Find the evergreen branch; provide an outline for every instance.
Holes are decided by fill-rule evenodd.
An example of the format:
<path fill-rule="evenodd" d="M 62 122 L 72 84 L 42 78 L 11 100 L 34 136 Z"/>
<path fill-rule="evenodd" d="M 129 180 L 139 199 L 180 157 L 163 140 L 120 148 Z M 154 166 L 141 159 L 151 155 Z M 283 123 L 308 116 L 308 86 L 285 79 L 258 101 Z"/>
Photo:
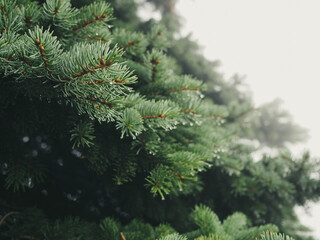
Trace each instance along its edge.
<path fill-rule="evenodd" d="M 235 170 L 239 172 L 243 169 L 242 168 L 238 168 L 235 166 L 233 166 L 229 164 L 222 164 L 224 165 L 220 165 L 223 167 Z"/>
<path fill-rule="evenodd" d="M 21 239 L 28 239 L 33 240 L 37 240 L 39 239 L 31 236 L 25 235 L 21 236 L 20 237 L 19 235 L 18 240 Z"/>
<path fill-rule="evenodd" d="M 213 114 L 211 115 L 206 116 L 208 117 L 221 118 L 223 116 L 219 114 Z"/>
<path fill-rule="evenodd" d="M 26 24 L 32 23 L 33 21 L 34 20 L 30 18 L 32 17 L 27 16 L 24 18 L 22 19 L 24 20 Z"/>
<path fill-rule="evenodd" d="M 30 28 L 32 23 L 37 23 L 37 22 L 41 16 L 41 11 L 39 7 L 38 3 L 34 2 L 24 2 L 23 5 L 16 5 L 17 8 L 18 6 L 18 13 L 25 24 L 24 23 L 25 28 Z"/>
<path fill-rule="evenodd" d="M 155 60 L 157 59 L 152 58 L 150 61 L 152 65 L 152 82 L 155 82 L 156 74 L 158 70 L 157 69 L 157 65 L 161 63 L 161 61 L 159 60 Z"/>
<path fill-rule="evenodd" d="M 2 28 L 4 32 L 5 31 L 8 35 L 8 28 L 6 28 L 5 26 Z M 8 44 L 8 41 L 6 41 L 6 44 Z"/>
<path fill-rule="evenodd" d="M 18 214 L 20 213 L 16 211 L 11 211 L 13 212 L 10 212 L 4 215 L 0 221 L 0 226 L 4 221 L 5 219 L 11 215 Z"/>
<path fill-rule="evenodd" d="M 147 48 L 148 50 L 158 48 L 158 49 L 162 49 L 167 47 L 166 42 L 167 44 L 167 38 L 165 33 L 166 31 L 165 27 L 157 24 L 158 25 L 156 25 L 152 27 L 150 32 L 148 35 L 148 43 Z"/>
<path fill-rule="evenodd" d="M 169 170 L 173 175 L 179 177 L 182 181 L 185 177 L 177 172 L 170 170 Z"/>
<path fill-rule="evenodd" d="M 158 115 L 153 115 L 141 116 L 142 119 L 149 119 L 162 118 L 166 118 L 167 116 L 163 114 L 159 113 Z"/>
<path fill-rule="evenodd" d="M 93 37 L 86 35 L 80 35 L 82 36 L 77 36 L 78 38 L 82 38 L 96 40 L 106 42 L 110 41 L 109 40 L 99 37 Z"/>
<path fill-rule="evenodd" d="M 56 17 L 59 12 L 60 12 L 59 7 L 60 6 L 56 6 L 54 10 L 54 15 L 52 16 Z"/>
<path fill-rule="evenodd" d="M 158 37 L 162 35 L 162 32 L 160 31 L 156 33 L 156 34 L 151 40 L 148 46 L 147 45 L 147 49 L 151 49 L 153 45 L 153 43 Z"/>
<path fill-rule="evenodd" d="M 123 48 L 127 48 L 132 46 L 136 46 L 138 44 L 135 42 L 133 42 L 129 40 L 128 43 L 128 44 L 120 46 Z"/>
<path fill-rule="evenodd" d="M 250 108 L 246 110 L 247 111 L 242 112 L 232 118 L 237 119 L 238 119 L 243 117 L 247 115 L 252 112 L 260 110 L 260 108 Z"/>
<path fill-rule="evenodd" d="M 174 89 L 173 89 L 168 92 L 172 93 L 171 92 L 181 91 L 190 90 L 194 91 L 198 91 L 201 89 L 199 88 L 194 88 L 186 87 L 182 87 L 184 88 Z"/>
<path fill-rule="evenodd" d="M 198 113 L 194 110 L 180 110 L 180 112 L 187 113 L 197 114 Z"/>
<path fill-rule="evenodd" d="M 78 14 L 78 9 L 72 8 L 70 1 L 71 0 L 47 0 L 45 4 L 43 6 L 43 17 L 52 24 L 54 25 L 55 30 L 56 34 L 63 35 L 61 36 L 65 35 L 65 31 L 67 30 L 69 32 L 72 27 L 75 26 L 76 23 L 73 18 Z"/>
<path fill-rule="evenodd" d="M 275 234 L 273 230 L 269 230 L 271 231 L 266 231 L 265 233 L 261 234 L 254 239 L 265 240 L 292 240 L 294 239 L 289 236 L 282 234 L 276 233 Z"/>
<path fill-rule="evenodd" d="M 85 147 L 85 146 L 89 147 L 95 144 L 91 141 L 95 139 L 94 132 L 94 126 L 92 122 L 81 121 L 79 122 L 74 124 L 74 126 L 72 130 L 70 131 L 71 135 L 70 141 L 74 141 L 73 148 L 76 146 L 77 147 L 81 147 L 79 146 Z"/>
<path fill-rule="evenodd" d="M 2 12 L 3 12 L 7 19 L 9 19 L 7 12 L 5 8 L 2 4 L 0 4 L 0 8 Z"/>
<path fill-rule="evenodd" d="M 74 32 L 82 28 L 84 28 L 91 24 L 99 22 L 99 21 L 104 22 L 104 20 L 107 16 L 107 14 L 99 15 L 99 17 L 96 13 L 95 16 L 95 20 L 89 20 L 89 21 L 86 19 L 84 19 L 84 22 L 82 24 L 78 25 L 72 29 Z"/>
<path fill-rule="evenodd" d="M 48 70 L 49 68 L 49 64 L 48 66 L 47 58 L 45 54 L 43 45 L 42 44 L 39 39 L 36 39 L 35 43 L 38 48 L 39 48 L 40 52 L 40 54 L 45 65 Z"/>
<path fill-rule="evenodd" d="M 110 82 L 108 81 L 101 80 L 97 80 L 95 81 L 79 82 L 79 84 L 83 84 L 92 85 L 104 83 L 110 84 Z M 127 81 L 119 79 L 116 79 L 111 81 L 114 83 L 124 83 Z M 71 80 L 69 79 L 64 79 L 67 80 Z M 66 84 L 68 83 L 63 83 Z"/>
<path fill-rule="evenodd" d="M 165 93 L 169 93 L 181 91 L 185 91 L 187 90 L 194 91 L 198 91 L 201 89 L 199 88 L 195 88 L 185 87 L 181 87 L 183 88 L 172 89 L 168 91 L 162 91 L 152 92 L 152 95 L 157 95 Z"/>
<path fill-rule="evenodd" d="M 103 100 L 95 98 L 86 97 L 85 99 L 90 101 L 92 102 L 96 102 L 107 105 L 110 109 L 112 107 L 115 105 L 105 100 Z M 99 107 L 95 107 L 98 109 L 99 109 Z"/>
<path fill-rule="evenodd" d="M 93 74 L 97 71 L 94 70 L 101 69 L 106 69 L 110 67 L 112 62 L 112 60 L 109 60 L 108 62 L 100 57 L 99 60 L 100 61 L 98 65 L 88 68 L 84 65 L 82 65 L 82 66 L 84 70 L 80 72 L 76 73 L 72 75 L 72 78 L 79 78 L 89 73 Z"/>
<path fill-rule="evenodd" d="M 19 59 L 31 67 L 32 65 L 28 59 L 24 56 L 20 56 Z"/>

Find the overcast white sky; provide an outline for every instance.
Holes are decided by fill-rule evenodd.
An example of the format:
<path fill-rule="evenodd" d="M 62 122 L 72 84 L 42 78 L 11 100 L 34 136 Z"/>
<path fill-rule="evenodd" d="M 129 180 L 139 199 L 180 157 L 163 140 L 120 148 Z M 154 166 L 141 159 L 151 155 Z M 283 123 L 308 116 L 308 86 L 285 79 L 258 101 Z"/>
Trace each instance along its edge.
<path fill-rule="evenodd" d="M 252 90 L 255 103 L 259 104 L 270 101 L 276 98 L 284 99 L 284 108 L 288 109 L 292 114 L 296 123 L 309 129 L 311 138 L 308 142 L 292 149 L 296 154 L 308 148 L 313 156 L 320 156 L 320 114 L 319 110 L 320 98 L 320 0 L 179 0 L 175 10 L 185 18 L 183 34 L 192 32 L 193 36 L 204 48 L 204 54 L 208 59 L 221 61 L 222 65 L 220 69 L 227 77 L 237 73 L 241 75 L 246 75 L 246 81 Z M 320 240 L 320 204 L 309 209 L 314 218 L 302 217 L 302 222 L 314 228 L 316 237 Z"/>

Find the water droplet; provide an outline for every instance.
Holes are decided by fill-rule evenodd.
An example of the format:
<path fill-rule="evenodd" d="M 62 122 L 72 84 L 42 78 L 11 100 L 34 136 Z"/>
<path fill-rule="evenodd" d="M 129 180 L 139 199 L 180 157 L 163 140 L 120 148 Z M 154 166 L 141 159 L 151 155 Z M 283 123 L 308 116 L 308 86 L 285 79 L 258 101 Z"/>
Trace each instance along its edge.
<path fill-rule="evenodd" d="M 64 164 L 62 159 L 60 157 L 57 161 L 57 162 L 59 166 L 63 166 Z"/>
<path fill-rule="evenodd" d="M 166 199 L 162 196 L 161 200 L 165 200 Z"/>
<path fill-rule="evenodd" d="M 34 186 L 34 184 L 31 178 L 28 178 L 27 181 L 27 185 L 29 188 L 33 188 Z"/>
<path fill-rule="evenodd" d="M 29 137 L 28 136 L 24 136 L 22 139 L 23 142 L 25 143 L 29 141 Z"/>
<path fill-rule="evenodd" d="M 34 157 L 38 156 L 38 151 L 37 150 L 33 150 L 32 153 L 33 158 Z"/>
<path fill-rule="evenodd" d="M 82 153 L 77 150 L 75 148 L 74 151 L 73 149 L 71 153 L 77 157 L 80 158 L 82 154 L 80 154 Z"/>
<path fill-rule="evenodd" d="M 48 196 L 48 191 L 45 189 L 44 188 L 41 192 L 44 196 Z"/>
<path fill-rule="evenodd" d="M 40 145 L 42 149 L 45 149 L 49 146 L 47 144 L 43 142 L 44 143 L 40 143 L 42 144 Z"/>

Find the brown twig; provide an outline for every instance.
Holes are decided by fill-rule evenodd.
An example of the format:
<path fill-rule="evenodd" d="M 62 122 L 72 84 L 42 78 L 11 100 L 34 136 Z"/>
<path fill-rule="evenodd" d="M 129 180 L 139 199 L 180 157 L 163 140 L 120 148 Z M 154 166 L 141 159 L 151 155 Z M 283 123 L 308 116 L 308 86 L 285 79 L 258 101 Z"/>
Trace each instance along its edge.
<path fill-rule="evenodd" d="M 150 59 L 150 61 L 152 64 L 152 82 L 155 82 L 156 74 L 158 70 L 157 69 L 157 65 L 161 63 L 161 61 L 159 60 L 154 59 Z"/>
<path fill-rule="evenodd" d="M 136 43 L 129 40 L 128 43 L 128 44 L 122 46 L 122 48 L 127 48 L 131 46 L 136 46 L 137 44 Z"/>
<path fill-rule="evenodd" d="M 59 7 L 60 6 L 56 6 L 55 9 L 54 13 L 54 17 L 56 17 L 56 15 L 60 12 Z"/>
<path fill-rule="evenodd" d="M 196 114 L 198 113 L 194 110 L 182 110 L 179 112 L 188 113 Z"/>
<path fill-rule="evenodd" d="M 120 233 L 122 240 L 126 240 L 126 238 L 125 238 L 123 233 L 121 231 Z"/>
<path fill-rule="evenodd" d="M 107 105 L 110 109 L 111 107 L 115 106 L 111 103 L 105 100 L 98 99 L 94 98 L 93 98 L 88 97 L 84 99 L 91 101 L 92 102 L 96 102 Z M 95 107 L 98 109 L 99 109 L 99 107 Z"/>
<path fill-rule="evenodd" d="M 99 69 L 105 69 L 110 67 L 112 63 L 112 60 L 109 60 L 108 62 L 100 57 L 99 60 L 99 64 L 95 66 L 88 68 L 84 65 L 82 66 L 84 70 L 80 72 L 76 73 L 72 75 L 72 78 L 79 78 L 86 74 L 91 73 L 91 74 L 97 72 L 94 70 Z"/>
<path fill-rule="evenodd" d="M 77 26 L 72 29 L 74 31 L 76 31 L 89 25 L 89 24 L 96 23 L 99 21 L 104 21 L 104 19 L 108 16 L 105 14 L 101 15 L 100 14 L 98 18 L 97 14 L 95 14 L 95 20 L 90 20 L 89 22 L 86 18 L 84 21 L 85 22 Z"/>
<path fill-rule="evenodd" d="M 0 3 L 0 7 L 4 14 L 7 18 L 8 20 L 9 18 L 4 6 L 1 4 Z"/>
<path fill-rule="evenodd" d="M 49 69 L 49 66 L 46 55 L 45 54 L 43 45 L 38 38 L 37 40 L 36 38 L 35 44 L 39 49 L 40 50 L 40 54 L 47 70 Z"/>
<path fill-rule="evenodd" d="M 28 59 L 26 58 L 24 57 L 26 56 L 20 56 L 19 59 L 25 63 L 30 66 L 32 66 L 32 65 Z"/>
<path fill-rule="evenodd" d="M 151 115 L 143 116 L 140 118 L 145 119 L 149 119 L 162 118 L 166 118 L 166 115 L 164 115 L 160 113 L 157 115 Z"/>
<path fill-rule="evenodd" d="M 11 211 L 13 212 L 10 212 L 4 215 L 0 221 L 0 226 L 4 221 L 5 219 L 11 215 L 18 214 L 20 213 L 16 211 Z"/>

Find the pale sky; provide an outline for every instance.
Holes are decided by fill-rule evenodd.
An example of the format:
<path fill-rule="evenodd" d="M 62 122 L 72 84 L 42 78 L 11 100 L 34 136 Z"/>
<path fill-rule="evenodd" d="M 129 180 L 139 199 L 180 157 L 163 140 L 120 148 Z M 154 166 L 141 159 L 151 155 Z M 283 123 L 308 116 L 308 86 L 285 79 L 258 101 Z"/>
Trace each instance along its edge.
<path fill-rule="evenodd" d="M 204 49 L 203 53 L 209 60 L 220 60 L 222 64 L 220 71 L 224 73 L 227 78 L 236 73 L 246 76 L 246 80 L 252 91 L 255 104 L 261 104 L 279 97 L 285 101 L 283 107 L 291 112 L 296 123 L 310 130 L 310 141 L 292 149 L 296 154 L 305 149 L 309 149 L 312 155 L 320 157 L 320 115 L 319 111 L 320 95 L 320 0 L 179 0 L 175 10 L 184 17 L 184 28 L 181 34 L 185 35 L 192 32 L 193 36 Z M 307 217 L 300 208 L 298 211 L 301 216 L 301 221 L 315 230 L 314 235 L 320 240 L 320 204 L 311 206 L 310 212 L 313 216 Z"/>

